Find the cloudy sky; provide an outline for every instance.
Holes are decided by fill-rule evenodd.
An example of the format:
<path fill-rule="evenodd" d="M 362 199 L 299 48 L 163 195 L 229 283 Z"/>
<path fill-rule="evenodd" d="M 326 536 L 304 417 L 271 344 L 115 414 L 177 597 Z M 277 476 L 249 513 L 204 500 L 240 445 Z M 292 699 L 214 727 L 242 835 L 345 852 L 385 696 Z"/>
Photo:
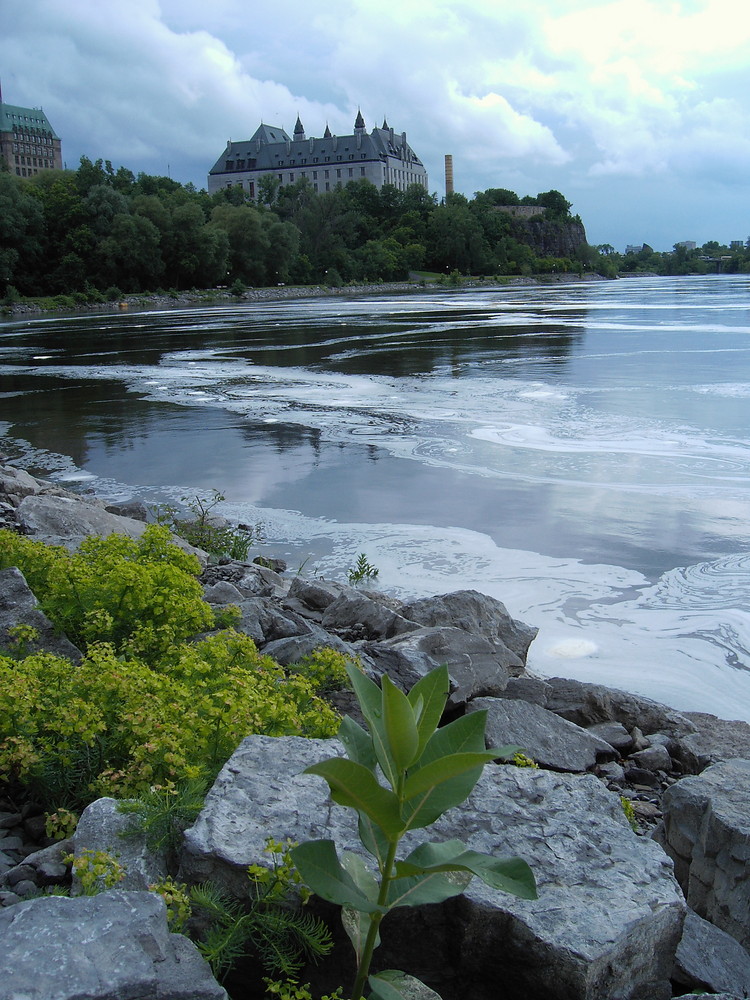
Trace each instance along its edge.
<path fill-rule="evenodd" d="M 403 132 L 430 172 L 430 190 L 444 196 L 443 154 L 453 154 L 456 189 L 468 195 L 495 186 L 531 195 L 553 188 L 562 191 L 582 218 L 591 244 L 647 243 L 664 251 L 680 240 L 746 240 L 750 234 L 750 3 L 746 0 L 525 0 L 326 0 L 317 4 L 297 0 L 1 0 L 0 81 L 5 102 L 44 109 L 62 140 L 64 160 L 75 169 L 82 154 L 205 187 L 207 172 L 229 139 L 248 139 L 261 120 L 292 130 L 298 112 L 309 135 L 321 135 L 327 122 L 336 134 L 350 133 L 359 106 L 370 129 L 386 117 L 397 132 Z"/>

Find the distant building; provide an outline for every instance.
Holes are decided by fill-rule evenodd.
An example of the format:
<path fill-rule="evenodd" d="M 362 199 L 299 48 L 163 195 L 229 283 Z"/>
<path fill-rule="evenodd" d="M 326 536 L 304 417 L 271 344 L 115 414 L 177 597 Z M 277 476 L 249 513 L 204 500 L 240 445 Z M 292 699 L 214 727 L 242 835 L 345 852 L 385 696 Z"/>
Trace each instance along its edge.
<path fill-rule="evenodd" d="M 639 245 L 627 245 L 625 252 L 627 256 L 627 254 L 636 254 L 642 252 L 644 248 L 644 244 Z"/>
<path fill-rule="evenodd" d="M 0 95 L 0 157 L 4 160 L 11 172 L 22 177 L 35 176 L 40 170 L 55 169 L 62 169 L 61 140 L 52 127 L 44 112 L 40 109 L 25 108 L 4 103 Z"/>
<path fill-rule="evenodd" d="M 745 245 L 742 240 L 732 240 L 730 244 L 730 249 L 735 250 L 739 250 L 743 249 Z"/>
<path fill-rule="evenodd" d="M 695 241 L 685 240 L 687 241 L 681 241 L 676 243 L 675 246 L 683 248 L 688 251 L 692 251 L 696 249 L 697 245 Z"/>
<path fill-rule="evenodd" d="M 421 161 L 407 142 L 406 133 L 396 134 L 384 119 L 382 127 L 367 133 L 363 116 L 358 112 L 352 135 L 334 136 L 327 125 L 322 138 L 308 137 L 298 115 L 292 138 L 282 128 L 261 124 L 251 139 L 238 142 L 228 141 L 226 148 L 210 171 L 208 177 L 208 190 L 210 194 L 227 187 L 241 186 L 253 200 L 258 198 L 258 181 L 265 176 L 276 177 L 283 187 L 306 177 L 316 192 L 323 193 L 364 177 L 379 189 L 388 183 L 402 190 L 415 183 L 428 188 L 428 175 Z"/>

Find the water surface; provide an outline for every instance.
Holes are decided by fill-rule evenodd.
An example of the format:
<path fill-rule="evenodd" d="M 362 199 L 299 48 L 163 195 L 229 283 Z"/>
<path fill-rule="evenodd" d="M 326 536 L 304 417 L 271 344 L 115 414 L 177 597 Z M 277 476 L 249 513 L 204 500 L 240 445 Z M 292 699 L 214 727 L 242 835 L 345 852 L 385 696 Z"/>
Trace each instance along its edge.
<path fill-rule="evenodd" d="M 471 587 L 496 596 L 516 615 L 541 628 L 528 662 L 537 670 L 625 687 L 681 707 L 750 720 L 750 280 L 747 275 L 650 279 L 348 300 L 313 300 L 167 312 L 14 322 L 0 325 L 0 409 L 5 451 L 60 479 L 114 499 L 137 495 L 151 502 L 218 488 L 227 496 L 226 513 L 239 520 L 263 520 L 268 549 L 310 572 L 341 578 L 362 551 L 380 568 L 380 587 L 407 596 Z"/>

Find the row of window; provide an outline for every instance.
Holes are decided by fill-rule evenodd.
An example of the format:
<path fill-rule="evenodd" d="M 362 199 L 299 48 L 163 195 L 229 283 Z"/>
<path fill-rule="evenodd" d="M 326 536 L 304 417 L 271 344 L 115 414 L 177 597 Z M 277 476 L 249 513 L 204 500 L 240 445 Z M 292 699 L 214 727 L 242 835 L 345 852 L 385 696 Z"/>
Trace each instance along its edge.
<path fill-rule="evenodd" d="M 15 171 L 18 176 L 29 177 L 38 173 L 38 170 L 30 168 L 16 166 Z"/>
<path fill-rule="evenodd" d="M 52 138 L 47 135 L 39 134 L 38 130 L 18 130 L 14 129 L 13 134 L 13 139 L 16 140 L 28 141 L 30 139 L 35 142 L 44 144 L 51 145 L 53 141 Z"/>
<path fill-rule="evenodd" d="M 24 143 L 17 143 L 13 142 L 12 147 L 13 153 L 23 153 L 29 155 L 45 156 L 50 155 L 52 151 L 44 149 L 43 147 Z"/>
<path fill-rule="evenodd" d="M 45 168 L 53 168 L 54 162 L 52 159 L 22 156 L 16 155 L 14 159 L 15 164 L 20 164 L 24 166 L 31 166 Z"/>

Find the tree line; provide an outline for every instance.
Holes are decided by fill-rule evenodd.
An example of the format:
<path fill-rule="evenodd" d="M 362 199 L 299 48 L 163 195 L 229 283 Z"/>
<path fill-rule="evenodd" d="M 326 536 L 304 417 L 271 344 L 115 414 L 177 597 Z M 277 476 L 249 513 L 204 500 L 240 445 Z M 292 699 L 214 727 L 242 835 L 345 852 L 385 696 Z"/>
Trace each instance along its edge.
<path fill-rule="evenodd" d="M 683 243 L 675 244 L 672 251 L 660 252 L 645 244 L 638 249 L 625 254 L 618 254 L 610 244 L 599 245 L 596 249 L 599 255 L 605 259 L 618 274 L 640 274 L 675 275 L 729 273 L 750 273 L 750 238 L 743 243 L 737 240 L 729 246 L 711 240 L 700 246 L 687 246 Z"/>
<path fill-rule="evenodd" d="M 574 257 L 551 258 L 532 249 L 524 223 L 497 209 L 502 205 L 532 204 L 545 208 L 545 225 L 563 227 L 571 222 L 570 205 L 557 190 L 522 199 L 505 189 L 489 189 L 469 199 L 457 193 L 440 202 L 417 184 L 402 192 L 390 184 L 378 189 L 365 179 L 319 195 L 305 179 L 281 188 L 274 178 L 263 178 L 259 203 L 251 202 L 238 185 L 212 194 L 164 177 L 151 176 L 83 157 L 76 171 L 46 171 L 25 180 L 0 169 L 0 293 L 33 296 L 86 292 L 133 292 L 214 287 L 239 283 L 251 286 L 403 280 L 413 271 L 483 275 L 528 274 L 544 271 L 575 271 L 607 261 L 585 245 Z"/>

